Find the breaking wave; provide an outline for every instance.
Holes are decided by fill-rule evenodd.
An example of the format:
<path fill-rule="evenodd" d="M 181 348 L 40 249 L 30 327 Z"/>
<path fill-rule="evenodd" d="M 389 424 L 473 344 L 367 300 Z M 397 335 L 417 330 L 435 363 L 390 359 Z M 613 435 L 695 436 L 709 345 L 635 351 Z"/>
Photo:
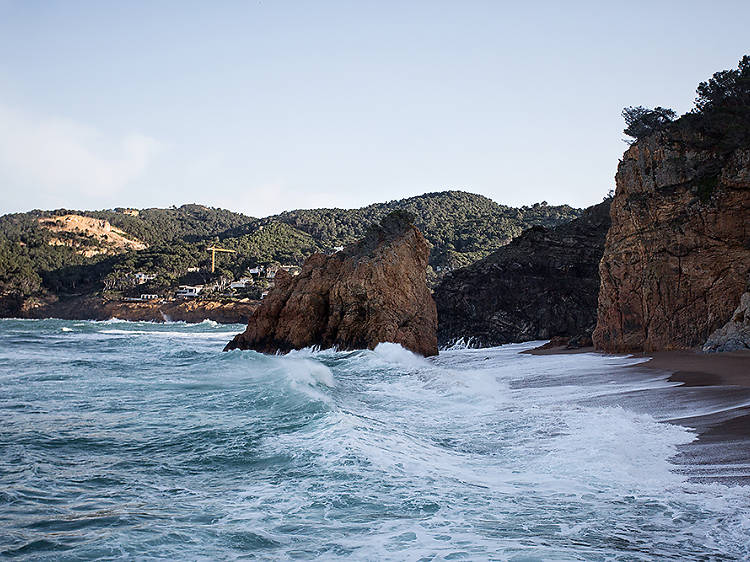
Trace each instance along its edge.
<path fill-rule="evenodd" d="M 303 350 L 278 357 L 238 351 L 220 353 L 223 346 L 242 326 L 60 321 L 0 321 L 0 413 L 5 425 L 0 437 L 0 554 L 46 560 L 91 558 L 254 559 L 310 558 L 375 560 L 466 559 L 742 559 L 750 556 L 750 498 L 741 465 L 733 465 L 734 483 L 711 477 L 708 458 L 696 460 L 697 424 L 661 421 L 748 403 L 737 389 L 731 396 L 680 388 L 664 374 L 638 370 L 638 359 L 593 354 L 549 356 L 519 354 L 533 343 L 488 349 L 455 346 L 428 360 L 390 343 L 370 351 Z M 726 465 L 715 465 L 713 475 L 727 473 Z"/>

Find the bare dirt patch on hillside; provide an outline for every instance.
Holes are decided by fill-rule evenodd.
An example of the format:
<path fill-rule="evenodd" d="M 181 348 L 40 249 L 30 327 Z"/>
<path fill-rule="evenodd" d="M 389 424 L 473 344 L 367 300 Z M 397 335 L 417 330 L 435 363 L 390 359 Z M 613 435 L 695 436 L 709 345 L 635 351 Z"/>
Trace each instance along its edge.
<path fill-rule="evenodd" d="M 134 238 L 130 238 L 128 234 L 113 227 L 108 221 L 74 214 L 39 218 L 39 225 L 55 235 L 49 240 L 49 245 L 64 245 L 74 248 L 76 252 L 86 257 L 90 257 L 101 254 L 114 254 L 147 248 L 146 244 Z"/>

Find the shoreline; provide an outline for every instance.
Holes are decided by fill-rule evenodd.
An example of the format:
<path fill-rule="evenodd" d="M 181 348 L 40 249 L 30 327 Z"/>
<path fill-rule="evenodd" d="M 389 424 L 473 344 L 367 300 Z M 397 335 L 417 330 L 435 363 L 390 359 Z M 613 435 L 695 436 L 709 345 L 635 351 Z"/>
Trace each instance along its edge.
<path fill-rule="evenodd" d="M 38 319 L 85 320 L 101 321 L 115 318 L 123 320 L 156 322 L 183 321 L 187 323 L 198 323 L 204 320 L 210 320 L 224 324 L 247 324 L 250 317 L 259 305 L 259 301 L 248 301 L 244 302 L 234 301 L 224 302 L 220 300 L 186 300 L 131 302 L 115 300 L 107 300 L 100 297 L 75 297 L 41 305 L 23 310 L 11 317 L 17 318 Z"/>
<path fill-rule="evenodd" d="M 678 382 L 687 387 L 728 386 L 750 387 L 750 350 L 729 352 L 707 353 L 695 350 L 676 350 L 634 354 L 633 357 L 649 357 L 647 361 L 636 366 L 655 370 L 672 372 L 669 381 Z"/>
<path fill-rule="evenodd" d="M 670 389 L 654 392 L 654 399 L 667 401 L 677 406 L 675 413 L 680 412 L 680 405 L 689 405 L 693 415 L 672 417 L 661 420 L 667 423 L 674 423 L 693 429 L 697 435 L 694 442 L 680 446 L 673 460 L 676 469 L 695 481 L 720 483 L 728 485 L 750 485 L 750 378 L 750 350 L 718 353 L 705 353 L 696 349 L 622 354 L 647 361 L 624 367 L 623 371 L 634 375 L 648 373 L 666 376 L 665 381 L 677 384 Z M 592 348 L 568 349 L 563 346 L 550 346 L 544 349 L 536 348 L 522 353 L 544 356 L 583 353 L 598 353 Z"/>
<path fill-rule="evenodd" d="M 636 358 L 644 358 L 649 360 L 627 368 L 648 369 L 671 373 L 668 381 L 681 383 L 687 387 L 728 386 L 750 387 L 750 350 L 741 351 L 705 353 L 696 349 L 631 353 L 625 354 Z M 542 356 L 588 353 L 597 353 L 596 349 L 590 346 L 570 349 L 563 345 L 552 346 L 545 345 L 521 353 Z"/>

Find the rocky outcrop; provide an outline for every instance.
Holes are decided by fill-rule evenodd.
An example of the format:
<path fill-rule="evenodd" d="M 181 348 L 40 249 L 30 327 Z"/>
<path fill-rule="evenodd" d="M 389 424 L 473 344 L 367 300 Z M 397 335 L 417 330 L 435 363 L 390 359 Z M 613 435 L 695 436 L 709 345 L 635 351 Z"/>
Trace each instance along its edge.
<path fill-rule="evenodd" d="M 246 323 L 259 304 L 259 301 L 240 302 L 236 301 L 227 302 L 203 300 L 182 300 L 135 302 L 125 302 L 117 300 L 109 300 L 94 296 L 83 296 L 63 299 L 52 297 L 45 299 L 27 299 L 24 304 L 7 316 L 29 318 L 57 318 L 71 320 L 106 320 L 114 318 L 131 321 L 163 322 L 168 321 L 182 321 L 190 323 L 197 323 L 207 319 L 220 323 Z"/>
<path fill-rule="evenodd" d="M 703 351 L 710 352 L 721 352 L 745 350 L 750 349 L 750 292 L 745 292 L 741 297 L 739 305 L 728 322 L 722 327 L 711 334 L 703 347 Z"/>
<path fill-rule="evenodd" d="M 371 228 L 363 240 L 329 256 L 315 254 L 307 259 L 300 274 L 295 277 L 278 272 L 275 286 L 249 321 L 246 331 L 233 339 L 225 349 L 250 349 L 266 353 L 286 352 L 310 346 L 345 349 L 372 349 L 380 342 L 395 342 L 412 351 L 428 356 L 437 354 L 437 319 L 435 305 L 425 281 L 429 249 L 423 236 L 412 224 L 405 212 L 394 212 L 384 218 L 380 225 Z"/>
<path fill-rule="evenodd" d="M 612 225 L 608 234 L 600 270 L 602 283 L 598 308 L 598 323 L 593 337 L 597 348 L 612 352 L 647 351 L 688 348 L 702 344 L 712 332 L 727 322 L 745 290 L 750 268 L 750 148 L 712 144 L 697 132 L 683 128 L 652 135 L 637 142 L 628 149 L 619 165 L 616 177 L 617 187 L 611 210 Z"/>
<path fill-rule="evenodd" d="M 449 274 L 436 289 L 434 296 L 438 310 L 438 338 L 441 345 L 447 345 L 460 339 L 472 339 L 472 344 L 486 346 L 564 336 L 578 340 L 573 345 L 586 345 L 596 322 L 597 297 L 599 286 L 598 265 L 602 255 L 605 237 L 609 224 L 609 200 L 586 210 L 580 218 L 554 228 L 533 227 L 483 260 Z"/>

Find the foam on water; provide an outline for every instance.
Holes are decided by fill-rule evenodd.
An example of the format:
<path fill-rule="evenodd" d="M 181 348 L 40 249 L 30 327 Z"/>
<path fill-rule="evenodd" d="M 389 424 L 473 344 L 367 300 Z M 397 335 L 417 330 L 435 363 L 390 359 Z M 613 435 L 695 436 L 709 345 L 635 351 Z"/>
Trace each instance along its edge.
<path fill-rule="evenodd" d="M 285 356 L 266 356 L 252 352 L 220 353 L 224 343 L 243 326 L 0 320 L 0 505 L 0 553 L 33 559 L 134 558 L 201 559 L 336 559 L 386 560 L 513 559 L 743 559 L 750 556 L 749 488 L 692 479 L 690 467 L 675 460 L 696 444 L 694 428 L 660 421 L 709 409 L 739 409 L 750 397 L 739 392 L 698 395 L 667 381 L 667 376 L 626 367 L 640 360 L 594 354 L 545 357 L 518 354 L 533 343 L 481 350 L 459 345 L 427 360 L 390 343 L 369 351 L 302 350 Z"/>

